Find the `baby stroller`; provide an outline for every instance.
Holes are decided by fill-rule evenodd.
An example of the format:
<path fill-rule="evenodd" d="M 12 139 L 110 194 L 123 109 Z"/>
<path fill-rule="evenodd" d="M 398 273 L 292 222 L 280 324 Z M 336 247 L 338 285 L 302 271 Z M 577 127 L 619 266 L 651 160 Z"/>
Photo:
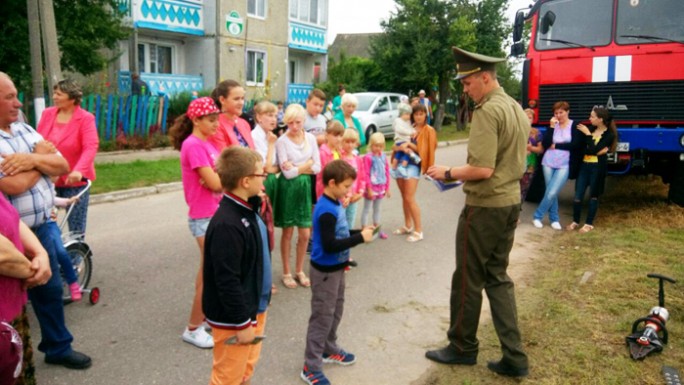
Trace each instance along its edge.
<path fill-rule="evenodd" d="M 72 204 L 67 208 L 66 213 L 59 225 L 62 235 L 62 242 L 70 257 L 75 271 L 77 275 L 79 285 L 84 296 L 88 294 L 90 303 L 94 305 L 99 302 L 100 292 L 99 288 L 95 287 L 88 289 L 88 285 L 92 274 L 92 252 L 89 246 L 84 240 L 84 234 L 65 231 L 67 221 L 75 206 Z M 63 273 L 62 280 L 64 284 L 64 295 L 63 300 L 65 304 L 73 302 Z M 79 199 L 84 193 L 90 189 L 92 182 L 84 178 L 87 183 L 85 188 L 75 196 Z"/>

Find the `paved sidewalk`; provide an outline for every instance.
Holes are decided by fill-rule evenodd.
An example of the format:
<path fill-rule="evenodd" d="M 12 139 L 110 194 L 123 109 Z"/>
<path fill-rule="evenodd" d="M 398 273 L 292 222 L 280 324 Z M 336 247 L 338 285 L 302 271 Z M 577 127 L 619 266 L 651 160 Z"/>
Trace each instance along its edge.
<path fill-rule="evenodd" d="M 141 160 L 149 161 L 156 160 L 174 158 L 178 158 L 180 153 L 172 148 L 162 148 L 147 150 L 133 150 L 110 152 L 98 153 L 95 160 L 95 164 L 112 163 L 126 163 Z M 181 182 L 174 182 L 145 187 L 137 188 L 93 195 L 90 198 L 90 204 L 95 204 L 107 202 L 112 202 L 155 194 L 179 190 L 183 188 Z M 467 139 L 460 140 L 439 142 L 437 147 L 444 147 L 462 144 L 467 142 Z"/>

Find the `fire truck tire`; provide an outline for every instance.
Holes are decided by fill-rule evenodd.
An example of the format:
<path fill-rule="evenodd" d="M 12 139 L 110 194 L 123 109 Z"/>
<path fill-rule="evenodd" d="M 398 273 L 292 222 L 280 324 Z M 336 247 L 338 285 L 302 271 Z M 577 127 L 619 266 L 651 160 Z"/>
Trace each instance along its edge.
<path fill-rule="evenodd" d="M 670 179 L 670 184 L 668 196 L 669 201 L 678 205 L 684 207 L 684 162 L 680 161 L 677 164 L 671 180 Z"/>

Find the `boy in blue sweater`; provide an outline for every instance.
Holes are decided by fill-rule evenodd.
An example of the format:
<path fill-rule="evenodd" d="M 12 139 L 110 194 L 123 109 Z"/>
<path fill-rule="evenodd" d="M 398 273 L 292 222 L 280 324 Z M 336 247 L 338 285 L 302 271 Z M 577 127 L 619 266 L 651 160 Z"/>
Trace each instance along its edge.
<path fill-rule="evenodd" d="M 310 275 L 312 294 L 311 306 L 312 312 L 308 326 L 304 368 L 300 376 L 309 385 L 330 385 L 329 381 L 322 372 L 322 363 L 335 363 L 341 365 L 352 365 L 355 361 L 355 356 L 341 349 L 336 342 L 337 336 L 336 332 L 343 314 L 344 302 L 345 278 L 344 269 L 349 265 L 349 249 L 359 244 L 372 241 L 373 228 L 369 227 L 359 230 L 350 230 L 346 218 L 345 211 L 340 202 L 349 191 L 356 177 L 356 170 L 343 160 L 334 160 L 324 167 L 323 174 L 324 193 L 318 201 L 313 214 L 313 240 L 310 265 Z"/>

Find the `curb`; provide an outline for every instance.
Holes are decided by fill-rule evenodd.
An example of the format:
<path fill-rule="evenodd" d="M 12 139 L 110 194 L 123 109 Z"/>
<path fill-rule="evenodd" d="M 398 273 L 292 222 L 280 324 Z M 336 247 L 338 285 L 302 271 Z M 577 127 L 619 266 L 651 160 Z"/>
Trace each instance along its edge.
<path fill-rule="evenodd" d="M 90 198 L 90 204 L 94 204 L 114 202 L 151 195 L 182 190 L 182 182 L 172 182 L 170 183 L 158 184 L 153 186 L 116 191 L 101 194 L 91 195 Z M 438 142 L 438 147 L 448 147 L 467 143 L 469 139 L 463 139 L 459 140 Z"/>
<path fill-rule="evenodd" d="M 169 183 L 159 184 L 152 186 L 111 192 L 107 193 L 92 195 L 88 203 L 93 204 L 115 202 L 149 195 L 182 190 L 182 182 L 173 182 Z"/>

